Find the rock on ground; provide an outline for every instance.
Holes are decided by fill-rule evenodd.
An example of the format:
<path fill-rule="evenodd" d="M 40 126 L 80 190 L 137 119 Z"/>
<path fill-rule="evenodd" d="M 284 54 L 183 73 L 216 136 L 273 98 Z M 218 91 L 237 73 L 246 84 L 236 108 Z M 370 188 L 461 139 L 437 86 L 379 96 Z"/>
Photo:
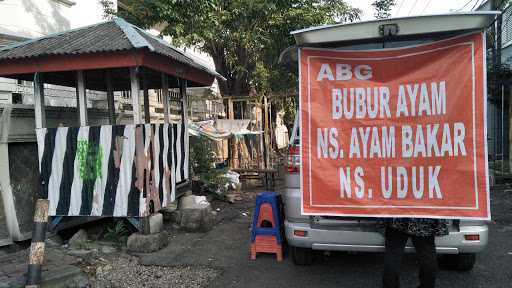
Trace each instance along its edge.
<path fill-rule="evenodd" d="M 182 229 L 189 232 L 206 232 L 211 230 L 215 222 L 215 217 L 212 211 L 211 206 L 204 196 L 187 195 L 181 198 L 179 205 L 179 213 L 175 213 L 173 217 L 177 217 L 180 219 L 175 219 Z"/>
<path fill-rule="evenodd" d="M 75 233 L 69 240 L 69 242 L 68 242 L 70 246 L 81 246 L 84 242 L 88 240 L 88 236 L 86 230 L 82 229 L 81 229 Z"/>
<path fill-rule="evenodd" d="M 186 231 L 191 232 L 205 232 L 210 231 L 215 223 L 215 217 L 209 205 L 208 207 L 204 208 L 200 208 L 192 209 L 194 208 L 184 209 L 180 210 L 180 217 L 181 215 L 180 223 L 180 227 Z"/>
<path fill-rule="evenodd" d="M 160 232 L 160 233 L 145 235 L 139 233 L 135 233 L 129 236 L 127 242 L 127 250 L 131 252 L 142 253 L 148 253 L 157 251 L 167 246 L 168 244 L 168 234 L 165 232 Z"/>

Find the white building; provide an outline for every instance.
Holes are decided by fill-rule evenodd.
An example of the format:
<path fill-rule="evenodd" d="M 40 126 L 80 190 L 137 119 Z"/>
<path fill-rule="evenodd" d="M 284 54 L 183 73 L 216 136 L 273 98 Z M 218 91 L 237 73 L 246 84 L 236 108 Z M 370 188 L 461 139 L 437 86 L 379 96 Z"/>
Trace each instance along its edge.
<path fill-rule="evenodd" d="M 103 7 L 98 0 L 0 0 L 0 47 L 17 42 L 67 30 L 94 24 L 105 20 Z M 208 100 L 194 101 L 195 96 L 201 97 L 210 96 L 214 98 L 220 95 L 216 82 L 210 89 L 199 88 L 195 89 L 190 89 L 189 94 L 191 101 L 190 106 L 192 119 L 212 118 L 225 112 L 221 100 Z M 33 104 L 32 83 L 30 82 L 0 78 L 0 104 Z M 73 88 L 50 85 L 46 85 L 45 90 L 46 95 L 45 100 L 47 106 L 76 107 L 76 96 Z M 88 91 L 88 108 L 106 108 L 105 93 L 94 91 Z M 212 58 L 194 48 L 180 49 L 205 65 L 215 69 Z M 163 113 L 159 113 L 163 108 L 163 102 L 153 90 L 150 94 L 151 111 L 155 120 L 163 117 Z M 123 102 L 129 102 L 118 94 L 116 98 L 116 106 L 122 110 Z M 159 30 L 151 29 L 152 34 L 158 34 Z M 117 6 L 117 1 L 111 2 Z M 127 96 L 128 92 L 122 95 Z"/>
<path fill-rule="evenodd" d="M 50 34 L 89 25 L 103 21 L 103 8 L 99 1 L 91 0 L 0 0 L 0 47 L 16 42 L 44 36 Z M 0 78 L 0 104 L 33 104 L 32 84 L 22 81 Z M 51 106 L 57 106 L 72 107 L 76 106 L 76 99 L 74 89 L 49 85 L 45 89 L 48 96 L 45 101 Z M 91 96 L 89 105 L 93 105 L 94 100 L 106 97 L 100 93 Z"/>

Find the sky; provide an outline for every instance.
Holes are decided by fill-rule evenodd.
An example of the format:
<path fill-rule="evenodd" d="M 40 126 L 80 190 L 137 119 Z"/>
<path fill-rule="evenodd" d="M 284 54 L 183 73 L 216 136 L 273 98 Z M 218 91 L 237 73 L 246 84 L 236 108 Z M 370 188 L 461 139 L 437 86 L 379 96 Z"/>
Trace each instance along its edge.
<path fill-rule="evenodd" d="M 458 11 L 471 11 L 472 7 L 477 7 L 486 0 L 395 0 L 397 4 L 396 4 L 391 12 L 392 17 L 399 17 L 419 15 L 443 14 Z M 375 0 L 344 0 L 353 7 L 360 8 L 363 12 L 361 16 L 361 20 L 369 20 L 374 19 L 374 8 L 370 5 Z"/>

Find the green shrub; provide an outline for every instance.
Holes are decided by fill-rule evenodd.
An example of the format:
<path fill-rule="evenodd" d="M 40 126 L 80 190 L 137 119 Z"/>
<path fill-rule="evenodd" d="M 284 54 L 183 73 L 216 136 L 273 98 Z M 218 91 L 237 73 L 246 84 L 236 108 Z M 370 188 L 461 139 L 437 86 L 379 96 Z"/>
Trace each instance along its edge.
<path fill-rule="evenodd" d="M 199 177 L 199 181 L 203 184 L 208 191 L 219 194 L 219 190 L 223 190 L 228 180 L 224 176 L 227 170 L 226 168 L 222 169 L 215 169 L 216 157 L 214 152 L 214 144 L 211 140 L 204 136 L 190 138 L 190 166 L 192 171 L 192 175 Z"/>
<path fill-rule="evenodd" d="M 117 221 L 114 225 L 106 228 L 106 231 L 104 235 L 104 239 L 108 241 L 112 242 L 118 247 L 125 245 L 127 241 L 128 236 L 130 235 L 130 231 L 129 230 L 123 221 L 121 220 L 122 221 Z"/>

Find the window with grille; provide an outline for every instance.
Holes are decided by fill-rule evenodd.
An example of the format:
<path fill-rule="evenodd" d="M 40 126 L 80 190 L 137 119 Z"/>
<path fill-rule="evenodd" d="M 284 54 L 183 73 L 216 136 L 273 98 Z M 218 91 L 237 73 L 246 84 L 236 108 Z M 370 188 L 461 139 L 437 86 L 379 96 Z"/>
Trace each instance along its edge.
<path fill-rule="evenodd" d="M 512 8 L 510 9 L 507 8 L 502 16 L 502 44 L 503 48 L 512 45 Z"/>

